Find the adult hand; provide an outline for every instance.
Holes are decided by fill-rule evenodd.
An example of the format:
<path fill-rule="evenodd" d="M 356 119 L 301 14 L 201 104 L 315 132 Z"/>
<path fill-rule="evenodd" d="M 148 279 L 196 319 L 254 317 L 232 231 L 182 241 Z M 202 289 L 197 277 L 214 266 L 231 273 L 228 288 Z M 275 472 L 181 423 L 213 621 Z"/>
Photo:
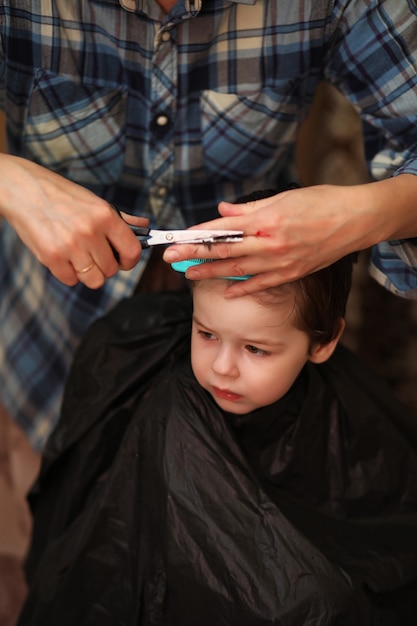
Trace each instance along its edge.
<path fill-rule="evenodd" d="M 4 216 L 23 241 L 41 263 L 48 267 L 57 279 L 68 285 L 73 285 L 80 281 L 91 288 L 97 288 L 120 269 L 128 270 L 134 267 L 141 255 L 140 243 L 126 224 L 108 203 L 83 187 L 25 159 L 1 154 L 0 159 L 0 214 Z M 126 216 L 129 222 L 139 226 L 147 225 L 148 219 Z"/>
<path fill-rule="evenodd" d="M 414 200 L 409 211 L 407 203 L 417 191 L 417 177 L 410 175 L 402 175 L 386 181 L 346 187 L 325 185 L 293 189 L 268 198 L 243 204 L 220 203 L 219 212 L 223 217 L 197 226 L 221 229 L 243 230 L 246 236 L 242 243 L 216 244 L 208 248 L 202 245 L 188 244 L 172 246 L 165 251 L 164 260 L 168 262 L 193 258 L 222 259 L 212 263 L 206 263 L 190 268 L 185 275 L 192 280 L 222 276 L 252 275 L 251 279 L 233 284 L 228 288 L 228 295 L 232 297 L 254 292 L 297 279 L 307 274 L 327 266 L 348 253 L 367 248 L 377 242 L 385 240 L 408 220 L 408 230 L 416 232 Z M 398 224 L 394 224 L 392 216 L 398 214 Z"/>

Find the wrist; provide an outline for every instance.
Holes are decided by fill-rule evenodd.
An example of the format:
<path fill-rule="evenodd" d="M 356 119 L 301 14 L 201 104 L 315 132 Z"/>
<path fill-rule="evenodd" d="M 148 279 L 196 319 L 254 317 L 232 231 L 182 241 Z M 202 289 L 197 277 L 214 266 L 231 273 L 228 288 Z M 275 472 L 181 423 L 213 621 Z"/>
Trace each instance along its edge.
<path fill-rule="evenodd" d="M 391 240 L 412 238 L 417 236 L 417 176 L 412 174 L 401 174 L 397 176 L 367 185 L 369 193 L 370 204 L 376 217 L 375 224 L 375 243 Z"/>

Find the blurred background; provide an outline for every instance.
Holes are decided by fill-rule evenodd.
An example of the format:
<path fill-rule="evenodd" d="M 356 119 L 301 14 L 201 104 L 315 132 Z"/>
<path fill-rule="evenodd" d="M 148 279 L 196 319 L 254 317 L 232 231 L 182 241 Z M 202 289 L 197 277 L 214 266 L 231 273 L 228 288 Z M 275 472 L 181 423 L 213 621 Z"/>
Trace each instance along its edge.
<path fill-rule="evenodd" d="M 384 377 L 403 403 L 409 406 L 417 416 L 417 301 L 409 301 L 390 294 L 367 275 L 369 252 L 362 252 L 354 273 L 353 288 L 348 302 L 347 327 L 342 341 Z M 31 449 L 23 435 L 0 410 L 0 626 L 15 626 L 18 613 L 25 594 L 25 587 L 22 565 L 30 535 L 30 517 L 24 497 L 39 469 L 39 458 Z M 329 85 L 323 84 L 318 90 L 311 114 L 301 129 L 296 149 L 296 167 L 302 185 L 329 183 L 348 185 L 366 182 L 368 178 L 365 164 L 361 123 L 352 106 Z M 0 113 L 0 150 L 5 151 L 4 120 Z"/>

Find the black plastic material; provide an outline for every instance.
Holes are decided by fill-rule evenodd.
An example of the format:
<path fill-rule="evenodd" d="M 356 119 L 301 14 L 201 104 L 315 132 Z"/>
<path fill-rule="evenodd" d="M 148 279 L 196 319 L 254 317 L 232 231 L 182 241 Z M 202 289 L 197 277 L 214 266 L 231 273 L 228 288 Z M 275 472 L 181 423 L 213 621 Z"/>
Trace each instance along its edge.
<path fill-rule="evenodd" d="M 307 365 L 291 391 L 277 403 L 242 417 L 222 412 L 194 378 L 189 365 L 190 303 L 185 295 L 141 295 L 119 304 L 113 312 L 93 325 L 78 351 L 67 386 L 61 419 L 47 446 L 40 477 L 30 496 L 35 521 L 33 539 L 27 563 L 29 594 L 19 624 L 23 626 L 132 626 L 143 625 L 166 626 L 330 626 L 415 626 L 417 611 L 417 421 L 393 396 L 382 381 L 343 347 L 325 365 Z"/>

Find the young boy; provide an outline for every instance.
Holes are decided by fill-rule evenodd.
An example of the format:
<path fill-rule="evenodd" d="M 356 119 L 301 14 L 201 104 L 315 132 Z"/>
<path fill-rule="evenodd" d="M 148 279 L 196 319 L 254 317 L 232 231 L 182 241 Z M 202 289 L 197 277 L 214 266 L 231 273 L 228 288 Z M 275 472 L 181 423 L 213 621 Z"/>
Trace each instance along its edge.
<path fill-rule="evenodd" d="M 289 391 L 307 361 L 314 363 L 322 363 L 330 357 L 338 342 L 344 327 L 344 313 L 351 270 L 351 260 L 345 259 L 330 268 L 303 280 L 238 299 L 225 299 L 226 281 L 221 279 L 197 281 L 193 287 L 193 317 L 191 347 L 191 360 L 193 372 L 200 385 L 209 392 L 220 408 L 234 414 L 245 414 L 278 401 Z M 323 289 L 324 280 L 330 294 Z M 328 300 L 328 305 L 323 307 L 323 300 Z M 341 274 L 341 268 L 349 275 Z"/>
<path fill-rule="evenodd" d="M 336 347 L 344 326 L 343 317 L 351 280 L 352 260 L 349 256 L 330 267 L 291 284 L 232 300 L 223 297 L 229 280 L 207 280 L 194 284 L 190 355 L 190 311 L 188 298 L 178 294 L 148 294 L 126 301 L 90 329 L 76 357 L 66 391 L 61 420 L 47 446 L 40 478 L 31 496 L 34 519 L 34 536 L 27 564 L 30 590 L 19 626 L 127 625 L 190 626 L 332 625 L 355 626 L 415 624 L 417 553 L 417 435 L 414 421 L 373 374 L 348 351 Z"/>

